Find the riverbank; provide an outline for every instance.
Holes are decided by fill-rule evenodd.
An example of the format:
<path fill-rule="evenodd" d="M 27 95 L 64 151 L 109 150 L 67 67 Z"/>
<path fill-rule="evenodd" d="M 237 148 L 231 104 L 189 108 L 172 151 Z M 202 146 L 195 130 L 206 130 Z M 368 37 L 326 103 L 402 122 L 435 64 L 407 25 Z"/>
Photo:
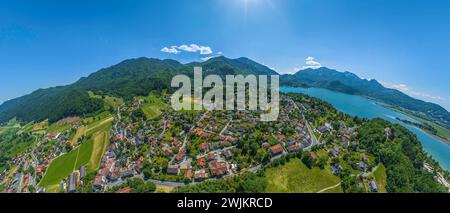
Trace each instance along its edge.
<path fill-rule="evenodd" d="M 440 131 L 436 128 L 441 128 L 441 131 L 448 131 L 450 134 L 450 130 L 446 129 L 446 128 L 439 125 L 433 122 L 416 116 L 402 110 L 396 108 L 389 105 L 386 105 L 380 104 L 384 107 L 386 107 L 392 110 L 402 114 L 412 119 L 421 123 L 425 123 L 428 124 L 433 127 L 438 131 Z M 419 129 L 425 132 L 436 139 L 450 146 L 450 139 L 442 136 L 426 129 L 418 127 L 418 126 L 411 124 L 403 122 L 405 121 L 399 120 L 401 122 Z"/>

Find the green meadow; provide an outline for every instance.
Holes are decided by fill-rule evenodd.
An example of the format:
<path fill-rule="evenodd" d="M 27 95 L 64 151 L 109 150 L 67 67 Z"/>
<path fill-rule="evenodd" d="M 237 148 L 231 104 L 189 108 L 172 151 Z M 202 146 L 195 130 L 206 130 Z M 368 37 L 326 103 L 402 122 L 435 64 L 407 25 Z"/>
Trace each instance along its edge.
<path fill-rule="evenodd" d="M 315 193 L 328 187 L 334 186 L 340 183 L 340 178 L 333 175 L 329 169 L 322 169 L 315 167 L 311 169 L 307 167 L 298 159 L 292 159 L 284 165 L 278 167 L 272 168 L 268 168 L 265 172 L 265 174 L 268 184 L 266 188 L 266 192 L 271 193 Z M 337 187 L 326 191 L 327 192 L 343 192 L 340 186 Z"/>
<path fill-rule="evenodd" d="M 153 119 L 157 117 L 162 113 L 161 110 L 161 109 L 166 107 L 166 105 L 161 99 L 161 98 L 151 93 L 146 97 L 140 97 L 140 99 L 144 101 L 144 106 L 143 104 L 142 110 L 148 119 Z"/>
<path fill-rule="evenodd" d="M 40 187 L 46 187 L 48 192 L 56 192 L 59 188 L 55 186 L 62 180 L 66 178 L 74 171 L 79 169 L 85 165 L 88 170 L 93 171 L 97 170 L 100 164 L 101 159 L 109 143 L 109 134 L 113 121 L 112 117 L 107 117 L 97 122 L 95 126 L 91 125 L 88 125 L 89 129 L 82 132 L 86 132 L 88 140 L 73 150 L 54 159 L 49 166 L 45 175 L 39 184 Z"/>

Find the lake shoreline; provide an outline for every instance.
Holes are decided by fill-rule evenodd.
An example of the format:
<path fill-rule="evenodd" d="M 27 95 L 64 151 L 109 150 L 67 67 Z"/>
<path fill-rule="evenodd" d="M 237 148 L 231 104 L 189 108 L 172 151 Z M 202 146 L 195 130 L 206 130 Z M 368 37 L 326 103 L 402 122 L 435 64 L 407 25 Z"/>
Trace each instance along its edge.
<path fill-rule="evenodd" d="M 433 133 L 429 131 L 413 125 L 407 124 L 406 124 L 417 128 L 425 132 L 436 139 L 437 140 L 441 141 L 441 142 L 446 144 L 450 146 L 450 140 L 447 139 Z M 386 107 L 397 112 L 402 114 L 414 120 L 418 120 L 416 118 L 408 113 L 401 110 L 395 108 L 389 105 L 385 105 L 382 103 L 380 103 L 381 106 Z M 400 121 L 404 123 L 404 122 L 400 120 Z M 419 120 L 418 122 L 420 122 Z"/>
<path fill-rule="evenodd" d="M 373 99 L 363 96 L 353 95 L 321 88 L 284 87 L 281 87 L 281 92 L 286 93 L 302 93 L 306 95 L 320 99 L 329 103 L 338 110 L 347 114 L 370 119 L 379 118 L 401 125 L 408 129 L 417 136 L 423 148 L 432 158 L 438 162 L 443 170 L 450 171 L 450 144 L 448 140 L 444 140 L 417 127 L 412 125 L 409 125 L 397 120 L 396 117 L 407 120 L 418 122 L 418 120 L 395 110 L 383 103 Z"/>

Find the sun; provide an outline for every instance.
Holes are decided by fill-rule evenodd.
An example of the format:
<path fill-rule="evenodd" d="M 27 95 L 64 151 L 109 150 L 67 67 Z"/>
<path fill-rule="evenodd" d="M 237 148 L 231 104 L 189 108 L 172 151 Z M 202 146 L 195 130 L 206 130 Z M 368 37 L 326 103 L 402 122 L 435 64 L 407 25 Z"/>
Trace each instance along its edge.
<path fill-rule="evenodd" d="M 235 0 L 235 3 L 244 9 L 244 10 L 246 14 L 251 10 L 257 10 L 257 7 L 264 6 L 268 6 L 273 7 L 273 5 L 272 0 Z"/>
<path fill-rule="evenodd" d="M 261 0 L 239 0 L 242 1 L 246 10 L 250 7 L 253 6 L 254 6 L 260 3 Z"/>

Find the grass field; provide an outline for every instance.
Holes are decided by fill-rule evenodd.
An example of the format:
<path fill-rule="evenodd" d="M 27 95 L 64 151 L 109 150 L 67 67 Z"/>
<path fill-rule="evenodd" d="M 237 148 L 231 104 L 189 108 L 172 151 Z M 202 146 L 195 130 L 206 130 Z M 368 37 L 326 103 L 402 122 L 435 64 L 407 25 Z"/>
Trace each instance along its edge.
<path fill-rule="evenodd" d="M 96 170 L 99 168 L 103 154 L 106 150 L 109 144 L 110 131 L 111 125 L 107 125 L 103 130 L 96 134 L 92 136 L 93 138 L 93 148 L 92 153 L 90 157 L 89 163 L 86 166 L 88 170 Z"/>
<path fill-rule="evenodd" d="M 45 175 L 39 184 L 39 186 L 44 187 L 48 187 L 46 186 L 57 184 L 63 179 L 70 175 L 72 173 L 75 166 L 75 161 L 77 161 L 78 154 L 80 148 L 77 148 L 68 153 L 62 155 L 54 159 L 53 160 L 48 168 L 46 173 L 45 174 Z"/>
<path fill-rule="evenodd" d="M 140 98 L 144 100 L 144 106 L 143 104 L 142 110 L 148 119 L 152 119 L 157 117 L 158 116 L 162 113 L 161 110 L 162 108 L 166 107 L 166 103 L 165 105 L 162 100 L 157 96 L 153 94 L 149 94 L 149 96 L 143 98 L 143 97 Z"/>
<path fill-rule="evenodd" d="M 59 190 L 59 188 L 54 185 L 58 185 L 60 181 L 69 176 L 74 170 L 78 170 L 81 166 L 86 165 L 88 170 L 96 170 L 99 166 L 103 154 L 109 142 L 109 132 L 112 125 L 113 117 L 107 117 L 103 119 L 96 121 L 94 126 L 90 124 L 87 128 L 83 126 L 81 130 L 77 130 L 77 133 L 75 137 L 80 137 L 85 134 L 89 139 L 81 145 L 70 152 L 62 155 L 54 159 L 49 166 L 45 175 L 39 184 L 40 187 L 46 187 L 48 192 L 53 192 L 52 189 Z"/>
<path fill-rule="evenodd" d="M 378 191 L 382 193 L 386 192 L 386 181 L 387 179 L 386 170 L 383 164 L 379 164 L 379 165 L 376 171 L 374 171 L 373 175 L 377 184 L 378 190 Z"/>
<path fill-rule="evenodd" d="M 287 163 L 285 165 L 274 168 L 270 168 L 265 171 L 268 184 L 265 192 L 272 193 L 315 193 L 319 191 L 328 187 L 333 186 L 339 183 L 340 179 L 332 174 L 332 172 L 328 169 L 322 170 L 318 168 L 309 169 L 298 159 L 292 159 Z M 342 192 L 341 186 L 335 189 L 329 191 L 336 192 Z"/>
<path fill-rule="evenodd" d="M 111 125 L 111 124 L 114 119 L 110 114 L 108 117 L 104 118 L 101 120 L 95 122 L 95 125 L 90 124 L 90 125 L 87 126 L 86 133 L 84 133 L 88 136 L 89 136 L 95 133 L 100 131 L 106 127 L 107 126 Z"/>
<path fill-rule="evenodd" d="M 79 169 L 83 165 L 87 164 L 89 162 L 93 147 L 93 140 L 89 140 L 84 143 L 75 149 L 54 159 L 49 166 L 45 175 L 39 184 L 40 187 L 46 187 L 52 185 L 59 184 L 59 182 L 70 175 L 74 170 Z"/>

